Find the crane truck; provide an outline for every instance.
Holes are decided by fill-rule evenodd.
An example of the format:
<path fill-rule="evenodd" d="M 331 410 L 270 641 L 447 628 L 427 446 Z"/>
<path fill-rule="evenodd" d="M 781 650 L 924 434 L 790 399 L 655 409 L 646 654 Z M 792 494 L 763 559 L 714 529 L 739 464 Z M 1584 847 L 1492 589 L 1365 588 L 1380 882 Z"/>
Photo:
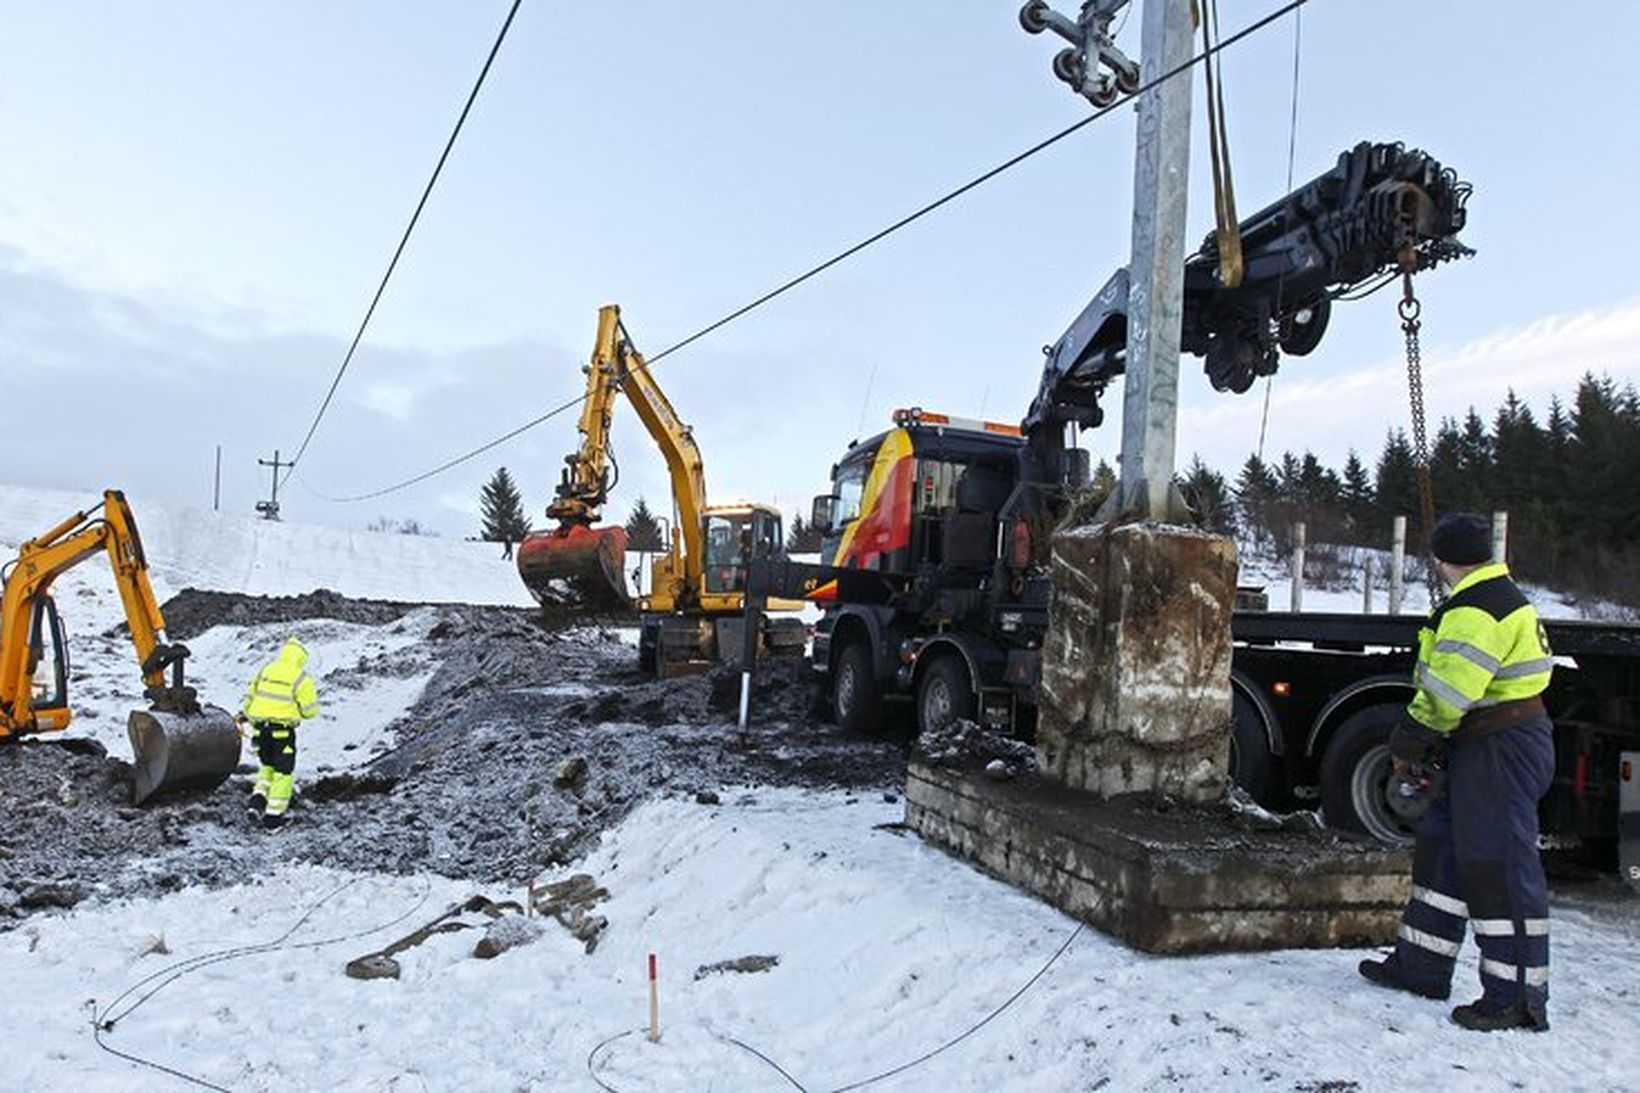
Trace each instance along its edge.
<path fill-rule="evenodd" d="M 690 427 L 681 420 L 623 327 L 618 305 L 601 307 L 594 351 L 586 370 L 586 393 L 578 424 L 581 443 L 569 456 L 547 514 L 558 526 L 526 537 L 517 550 L 517 566 L 524 583 L 542 605 L 557 602 L 560 586 L 567 585 L 584 606 L 612 608 L 631 604 L 624 577 L 626 533 L 619 525 L 595 527 L 615 480 L 609 433 L 618 396 L 625 394 L 664 458 L 670 474 L 674 509 L 670 548 L 652 563 L 650 592 L 637 598 L 640 615 L 639 658 L 641 670 L 663 677 L 699 671 L 721 661 L 733 663 L 741 653 L 747 565 L 753 553 L 777 557 L 784 549 L 780 510 L 761 503 L 708 505 L 703 458 Z M 753 620 L 760 648 L 770 653 L 800 656 L 807 641 L 806 627 L 794 617 L 774 618 L 760 611 Z"/>
<path fill-rule="evenodd" d="M 1034 729 L 1042 643 L 1049 619 L 1049 539 L 1088 477 L 1086 451 L 1073 445 L 1070 426 L 1094 428 L 1103 418 L 1098 399 L 1125 367 L 1128 274 L 1118 269 L 1046 353 L 1038 392 L 1020 425 L 966 420 L 917 408 L 895 411 L 890 430 L 850 445 L 831 470 L 831 490 L 814 500 L 813 524 L 825 534 L 820 565 L 758 559 L 752 594 L 805 595 L 824 607 L 812 645 L 813 664 L 827 684 L 839 724 L 851 729 L 875 728 L 887 702 L 911 703 L 920 731 L 963 717 L 1028 737 Z M 1236 289 L 1220 285 L 1213 237 L 1185 262 L 1182 348 L 1201 357 L 1214 387 L 1239 392 L 1275 370 L 1282 352 L 1301 357 L 1319 346 L 1334 299 L 1469 253 L 1458 240 L 1470 187 L 1431 157 L 1397 144 L 1361 144 L 1342 154 L 1333 168 L 1241 224 L 1246 275 Z M 1409 698 L 1418 619 L 1274 614 L 1243 610 L 1234 613 L 1232 770 L 1237 781 L 1270 806 L 1319 801 L 1329 823 L 1397 842 L 1410 835 L 1388 805 L 1388 732 Z M 1546 700 L 1555 717 L 1561 771 L 1545 810 L 1545 831 L 1606 841 L 1617 834 L 1623 750 L 1640 748 L 1640 626 L 1549 622 L 1550 641 L 1565 661 Z"/>
<path fill-rule="evenodd" d="M 67 728 L 72 720 L 67 633 L 51 592 L 52 583 L 66 571 L 102 551 L 110 560 L 150 706 L 129 713 L 128 732 L 134 753 L 133 803 L 140 804 L 159 792 L 185 788 L 215 788 L 234 771 L 240 752 L 240 733 L 232 715 L 219 707 L 200 704 L 195 689 L 183 682 L 187 646 L 165 641 L 165 620 L 149 581 L 147 560 L 130 506 L 121 491 L 107 490 L 98 506 L 76 513 L 21 546 L 18 555 L 4 567 L 0 615 L 0 745 Z"/>

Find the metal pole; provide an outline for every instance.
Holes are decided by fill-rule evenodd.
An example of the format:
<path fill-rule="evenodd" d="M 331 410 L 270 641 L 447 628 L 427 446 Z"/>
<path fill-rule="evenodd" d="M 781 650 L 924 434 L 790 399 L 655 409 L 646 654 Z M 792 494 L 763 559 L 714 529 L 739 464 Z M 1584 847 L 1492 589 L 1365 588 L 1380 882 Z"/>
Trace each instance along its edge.
<path fill-rule="evenodd" d="M 1174 470 L 1185 223 L 1187 199 L 1192 81 L 1181 75 L 1143 94 L 1138 100 L 1134 207 L 1123 412 L 1121 507 L 1151 518 L 1165 518 Z M 1141 44 L 1141 80 L 1147 83 L 1189 60 L 1193 42 L 1191 0 L 1145 0 Z"/>
<path fill-rule="evenodd" d="M 1403 515 L 1394 517 L 1393 521 L 1391 567 L 1389 578 L 1388 611 L 1391 615 L 1399 615 L 1402 609 L 1404 590 L 1405 544 L 1406 538 L 1407 518 Z"/>
<path fill-rule="evenodd" d="M 1492 531 L 1493 543 L 1492 558 L 1494 562 L 1505 563 L 1507 559 L 1508 515 L 1507 511 L 1497 511 L 1492 514 Z"/>
<path fill-rule="evenodd" d="M 1363 614 L 1372 614 L 1372 607 L 1374 568 L 1375 568 L 1373 555 L 1368 554 L 1364 560 L 1363 573 L 1363 603 L 1362 610 Z"/>
<path fill-rule="evenodd" d="M 1306 523 L 1297 521 L 1293 527 L 1294 540 L 1292 558 L 1290 610 L 1295 613 L 1302 611 L 1303 576 L 1306 542 Z"/>
<path fill-rule="evenodd" d="M 222 451 L 222 446 L 218 443 L 215 450 L 215 466 L 213 490 L 213 512 L 220 511 L 220 486 Z"/>

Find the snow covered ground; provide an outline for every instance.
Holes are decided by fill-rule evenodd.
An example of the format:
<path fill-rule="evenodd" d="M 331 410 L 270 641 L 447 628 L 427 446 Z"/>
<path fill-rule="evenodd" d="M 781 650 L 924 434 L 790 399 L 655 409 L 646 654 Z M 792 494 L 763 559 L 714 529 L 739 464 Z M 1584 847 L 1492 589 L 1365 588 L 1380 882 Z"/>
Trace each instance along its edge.
<path fill-rule="evenodd" d="M 1553 911 L 1553 1031 L 1475 1035 L 1449 1025 L 1445 1005 L 1372 989 L 1353 972 L 1360 952 L 1300 951 L 1169 959 L 1139 954 L 932 849 L 897 827 L 904 806 L 872 795 L 723 787 L 721 806 L 673 796 L 641 805 L 585 859 L 540 879 L 587 871 L 609 889 L 607 932 L 592 955 L 554 924 L 538 942 L 484 962 L 470 956 L 477 931 L 442 934 L 400 955 L 401 980 L 357 981 L 341 974 L 346 961 L 387 944 L 474 892 L 467 884 L 432 875 L 349 874 L 307 863 L 272 866 L 259 883 L 41 913 L 0 937 L 0 981 L 20 1010 L 19 1032 L 0 1056 L 0 1090 L 176 1090 L 190 1081 L 102 1050 L 91 1017 L 116 1018 L 104 1046 L 233 1091 L 659 1090 L 1178 1090 L 1635 1089 L 1633 1044 L 1640 1041 L 1640 917 L 1628 903 L 1557 897 Z M 135 502 L 162 598 L 186 585 L 262 593 L 335 591 L 398 600 L 524 603 L 514 570 L 491 546 L 312 528 L 142 506 Z M 385 744 L 380 731 L 411 704 L 426 678 L 425 615 L 380 627 L 328 622 L 307 627 L 325 676 L 336 684 L 361 662 L 381 667 L 355 689 L 331 686 L 325 726 L 305 737 L 303 770 L 346 765 Z M 60 600 L 73 629 L 82 730 L 124 755 L 122 714 L 138 691 L 127 646 L 100 633 L 120 618 L 106 566 L 84 565 L 60 585 Z M 253 663 L 276 643 L 281 627 L 219 627 L 194 640 L 195 672 L 209 699 L 232 706 Z M 0 487 L 0 543 L 16 545 L 86 502 L 72 495 Z M 659 956 L 662 1040 L 648 1043 L 645 958 Z M 780 958 L 768 972 L 695 975 L 701 966 L 754 954 Z M 1476 980 L 1472 945 L 1461 963 L 1454 1003 L 1469 1000 Z M 896 1074 L 863 1084 L 954 1041 L 954 1045 Z"/>

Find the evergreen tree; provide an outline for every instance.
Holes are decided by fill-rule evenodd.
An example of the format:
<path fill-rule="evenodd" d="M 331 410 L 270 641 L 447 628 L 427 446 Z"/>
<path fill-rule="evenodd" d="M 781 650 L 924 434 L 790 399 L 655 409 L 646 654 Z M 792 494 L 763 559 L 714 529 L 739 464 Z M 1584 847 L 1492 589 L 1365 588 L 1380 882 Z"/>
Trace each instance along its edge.
<path fill-rule="evenodd" d="M 1197 525 L 1207 530 L 1227 535 L 1234 534 L 1236 525 L 1234 508 L 1230 491 L 1221 475 L 1207 467 L 1198 455 L 1193 457 L 1185 475 L 1175 475 L 1175 481 Z"/>
<path fill-rule="evenodd" d="M 1438 517 L 1442 512 L 1459 511 L 1474 511 L 1479 507 L 1476 502 L 1477 485 L 1465 476 L 1461 463 L 1462 435 L 1456 420 L 1451 417 L 1442 417 L 1429 453 L 1432 486 Z M 1421 510 L 1415 507 L 1415 514 Z"/>
<path fill-rule="evenodd" d="M 1274 541 L 1274 516 L 1279 494 L 1279 489 L 1275 476 L 1258 455 L 1249 455 L 1242 468 L 1233 489 L 1240 526 L 1255 546 Z"/>
<path fill-rule="evenodd" d="M 1365 546 L 1374 542 L 1375 498 L 1367 470 L 1354 449 L 1349 449 L 1343 473 L 1339 498 L 1347 528 L 1349 542 Z"/>
<path fill-rule="evenodd" d="M 791 553 L 817 553 L 822 549 L 823 529 L 807 522 L 800 512 L 791 521 L 786 538 L 786 550 Z"/>
<path fill-rule="evenodd" d="M 640 552 L 658 553 L 666 550 L 659 521 L 649 508 L 644 498 L 639 496 L 625 525 L 628 549 Z"/>
<path fill-rule="evenodd" d="M 524 513 L 521 496 L 505 466 L 498 469 L 481 491 L 481 540 L 493 542 L 519 542 L 531 532 L 530 522 Z"/>
<path fill-rule="evenodd" d="M 1477 511 L 1490 511 L 1496 507 L 1498 493 L 1496 480 L 1493 474 L 1495 463 L 1495 444 L 1479 414 L 1471 405 L 1466 416 L 1458 443 L 1457 458 L 1459 470 L 1470 490 L 1470 509 Z"/>
<path fill-rule="evenodd" d="M 1415 528 L 1418 522 L 1419 499 L 1417 466 L 1410 442 L 1402 430 L 1394 429 L 1388 433 L 1385 446 L 1376 466 L 1374 486 L 1379 541 L 1386 541 L 1395 516 L 1409 517 L 1409 525 Z"/>

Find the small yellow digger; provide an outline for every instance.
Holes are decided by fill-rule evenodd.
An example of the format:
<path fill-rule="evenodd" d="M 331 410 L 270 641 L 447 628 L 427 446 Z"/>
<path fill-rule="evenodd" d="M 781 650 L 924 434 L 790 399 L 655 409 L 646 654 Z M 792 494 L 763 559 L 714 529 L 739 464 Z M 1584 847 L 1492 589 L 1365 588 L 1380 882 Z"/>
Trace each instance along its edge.
<path fill-rule="evenodd" d="M 663 677 L 703 670 L 718 662 L 736 663 L 742 650 L 745 583 L 751 557 L 783 555 L 782 517 L 774 506 L 752 503 L 708 506 L 703 458 L 688 425 L 681 421 L 621 324 L 618 305 L 600 308 L 597 338 L 587 372 L 587 393 L 578 425 L 582 443 L 569 457 L 548 514 L 559 526 L 527 536 L 516 553 L 522 581 L 543 605 L 555 602 L 556 584 L 567 584 L 586 608 L 624 607 L 631 603 L 624 577 L 626 533 L 620 525 L 594 527 L 612 486 L 609 432 L 615 404 L 623 392 L 665 458 L 670 475 L 675 513 L 670 549 L 652 563 L 651 593 L 637 601 L 641 614 L 639 657 L 642 670 Z M 808 635 L 799 619 L 761 617 L 757 649 L 801 655 Z"/>
<path fill-rule="evenodd" d="M 136 805 L 165 790 L 216 787 L 234 771 L 240 752 L 240 735 L 232 715 L 217 706 L 200 706 L 195 690 L 183 683 L 183 662 L 189 654 L 185 646 L 164 641 L 164 619 L 148 578 L 146 557 L 129 505 L 120 491 L 108 490 L 100 504 L 68 518 L 41 535 L 22 544 L 17 557 L 0 570 L 4 596 L 0 600 L 0 746 L 37 733 L 60 731 L 68 726 L 72 716 L 68 700 L 69 669 L 66 633 L 49 588 L 59 575 L 102 550 L 110 558 L 151 707 L 130 712 L 127 727 L 135 758 L 132 798 Z"/>

